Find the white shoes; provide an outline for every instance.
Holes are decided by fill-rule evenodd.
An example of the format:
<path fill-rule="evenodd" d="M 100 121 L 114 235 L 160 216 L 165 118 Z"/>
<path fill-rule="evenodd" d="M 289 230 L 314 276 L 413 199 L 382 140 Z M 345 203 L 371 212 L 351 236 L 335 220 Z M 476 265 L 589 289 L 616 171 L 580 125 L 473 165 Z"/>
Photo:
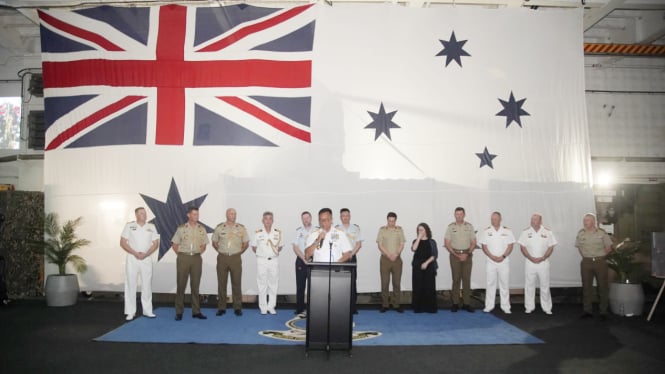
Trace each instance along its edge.
<path fill-rule="evenodd" d="M 548 315 L 552 315 L 552 312 L 550 311 L 544 311 L 544 313 Z"/>
<path fill-rule="evenodd" d="M 511 311 L 509 310 L 504 310 L 502 311 L 506 314 L 511 314 Z"/>
<path fill-rule="evenodd" d="M 273 308 L 269 309 L 268 308 L 268 313 L 272 314 L 270 315 L 275 315 L 276 313 L 275 309 Z"/>
<path fill-rule="evenodd" d="M 534 311 L 532 310 L 525 310 L 525 313 L 528 314 L 532 313 Z"/>
<path fill-rule="evenodd" d="M 156 318 L 156 315 L 153 313 L 145 314 L 144 312 L 143 316 L 149 318 Z"/>
<path fill-rule="evenodd" d="M 126 321 L 132 321 L 134 319 L 134 315 L 130 314 L 128 315 L 126 315 Z"/>
<path fill-rule="evenodd" d="M 267 313 L 267 311 L 265 310 L 260 310 L 260 314 L 262 315 L 266 315 Z"/>
<path fill-rule="evenodd" d="M 485 313 L 489 313 L 493 310 L 492 309 L 488 309 L 487 308 L 483 309 L 483 312 Z"/>

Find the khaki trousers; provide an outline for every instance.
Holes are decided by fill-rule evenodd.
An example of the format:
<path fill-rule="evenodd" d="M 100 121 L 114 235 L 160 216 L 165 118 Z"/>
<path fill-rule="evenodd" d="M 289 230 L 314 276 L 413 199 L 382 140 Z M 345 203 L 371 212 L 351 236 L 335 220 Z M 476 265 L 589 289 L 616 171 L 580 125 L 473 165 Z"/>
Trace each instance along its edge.
<path fill-rule="evenodd" d="M 390 304 L 391 300 L 394 308 L 400 308 L 401 284 L 402 267 L 403 263 L 399 256 L 395 261 L 391 261 L 385 256 L 381 254 L 380 261 L 381 294 L 382 300 L 382 307 L 387 308 Z M 392 292 L 389 299 L 389 285 L 391 278 L 392 275 Z"/>
<path fill-rule="evenodd" d="M 242 291 L 241 287 L 242 271 L 242 260 L 240 254 L 230 255 L 218 254 L 217 259 L 217 264 L 216 268 L 217 272 L 218 288 L 218 310 L 225 310 L 227 306 L 227 285 L 229 274 L 229 272 L 231 276 L 232 298 L 234 311 L 242 309 Z"/>
<path fill-rule="evenodd" d="M 472 254 L 469 254 L 466 260 L 462 262 L 454 255 L 450 254 L 450 261 L 452 277 L 452 300 L 453 304 L 459 304 L 460 286 L 460 282 L 462 285 L 462 297 L 464 305 L 470 305 L 471 287 L 470 283 L 472 267 Z"/>
<path fill-rule="evenodd" d="M 581 260 L 581 273 L 583 289 L 583 307 L 585 313 L 592 313 L 593 311 L 592 305 L 594 289 L 593 286 L 593 278 L 595 277 L 597 283 L 599 296 L 599 314 L 607 314 L 608 308 L 609 281 L 608 276 L 608 266 L 605 257 L 586 258 L 586 257 Z"/>
<path fill-rule="evenodd" d="M 184 310 L 184 301 L 185 289 L 190 278 L 191 280 L 190 286 L 191 292 L 191 307 L 193 315 L 200 313 L 199 287 L 202 273 L 202 259 L 200 254 L 191 255 L 183 253 L 178 253 L 176 261 L 177 281 L 177 288 L 175 300 L 175 304 L 176 314 L 183 314 Z"/>

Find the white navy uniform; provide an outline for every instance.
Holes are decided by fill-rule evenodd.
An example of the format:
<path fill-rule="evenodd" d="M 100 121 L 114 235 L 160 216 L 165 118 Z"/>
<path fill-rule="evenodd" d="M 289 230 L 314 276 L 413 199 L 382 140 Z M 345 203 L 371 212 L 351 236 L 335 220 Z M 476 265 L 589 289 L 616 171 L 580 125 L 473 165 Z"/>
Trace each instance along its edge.
<path fill-rule="evenodd" d="M 341 258 L 344 253 L 351 252 L 352 248 L 347 236 L 344 231 L 332 227 L 330 231 L 324 237 L 322 245 L 314 250 L 313 258 L 313 262 L 335 262 Z M 318 238 L 321 228 L 315 228 L 307 239 L 306 246 L 307 247 L 311 246 Z"/>
<path fill-rule="evenodd" d="M 339 224 L 334 227 L 340 231 L 344 231 L 350 243 L 352 250 L 353 250 L 357 242 L 363 242 L 364 240 L 359 226 L 355 224 L 350 224 L 348 228 L 345 227 L 341 224 Z"/>
<path fill-rule="evenodd" d="M 551 314 L 552 310 L 552 303 L 550 289 L 550 263 L 548 258 L 538 264 L 536 264 L 526 259 L 525 262 L 525 311 L 530 314 L 535 308 L 535 293 L 536 283 L 539 282 L 540 286 L 540 302 L 542 310 L 547 314 Z M 555 237 L 551 230 L 541 225 L 540 229 L 537 231 L 530 226 L 523 231 L 519 238 L 518 243 L 526 248 L 531 257 L 538 258 L 543 257 L 550 246 L 555 246 L 557 242 Z"/>
<path fill-rule="evenodd" d="M 311 225 L 308 230 L 305 226 L 301 226 L 296 229 L 296 235 L 292 243 L 293 245 L 297 245 L 299 250 L 304 254 L 306 247 L 307 249 L 306 243 L 307 239 L 313 230 L 318 227 Z"/>
<path fill-rule="evenodd" d="M 486 287 L 485 306 L 484 311 L 488 312 L 494 309 L 497 284 L 497 277 L 499 289 L 501 309 L 506 313 L 510 313 L 509 286 L 509 258 L 506 257 L 502 262 L 496 262 L 488 257 L 486 263 Z M 493 226 L 489 226 L 481 231 L 479 244 L 487 246 L 487 250 L 494 256 L 503 256 L 508 246 L 516 242 L 512 232 L 509 228 L 502 226 L 497 230 Z"/>
<path fill-rule="evenodd" d="M 250 243 L 253 248 L 256 248 L 257 268 L 258 302 L 261 313 L 264 314 L 268 311 L 273 313 L 276 306 L 276 302 L 279 278 L 279 266 L 278 257 L 283 245 L 283 235 L 281 230 L 273 228 L 268 232 L 263 228 L 255 230 L 253 234 Z"/>
<path fill-rule="evenodd" d="M 141 281 L 141 295 L 142 313 L 146 315 L 153 315 L 151 282 L 152 284 L 152 278 L 153 262 L 151 257 L 144 258 L 143 260 L 139 260 L 131 254 L 127 253 L 126 262 L 126 273 L 124 293 L 125 302 L 124 313 L 129 316 L 135 316 L 137 307 L 136 303 L 137 277 L 140 273 Z M 131 248 L 140 253 L 146 253 L 150 248 L 155 240 L 159 241 L 160 237 L 155 226 L 147 222 L 142 226 L 133 221 L 126 224 L 121 234 L 122 238 L 127 240 Z"/>

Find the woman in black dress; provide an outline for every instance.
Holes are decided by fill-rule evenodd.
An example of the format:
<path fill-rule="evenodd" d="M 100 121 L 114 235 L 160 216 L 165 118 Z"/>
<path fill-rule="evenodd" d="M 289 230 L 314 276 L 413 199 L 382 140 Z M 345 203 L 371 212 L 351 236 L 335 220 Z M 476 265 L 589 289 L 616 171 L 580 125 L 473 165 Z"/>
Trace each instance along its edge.
<path fill-rule="evenodd" d="M 438 253 L 436 241 L 431 238 L 432 236 L 430 228 L 426 223 L 420 223 L 417 227 L 417 237 L 412 244 L 411 249 L 414 254 L 412 262 L 412 306 L 415 313 L 423 313 L 421 312 L 433 313 L 437 312 L 435 279 L 438 266 L 436 261 Z"/>

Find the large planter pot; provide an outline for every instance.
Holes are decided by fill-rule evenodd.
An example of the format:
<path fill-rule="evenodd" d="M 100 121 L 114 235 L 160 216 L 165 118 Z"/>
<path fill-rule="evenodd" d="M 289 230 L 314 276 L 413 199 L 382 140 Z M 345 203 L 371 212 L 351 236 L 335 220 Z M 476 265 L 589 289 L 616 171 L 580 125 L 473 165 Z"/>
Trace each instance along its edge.
<path fill-rule="evenodd" d="M 73 274 L 68 274 L 66 275 L 49 275 L 47 279 L 45 289 L 47 306 L 59 307 L 64 306 L 70 306 L 76 304 L 79 291 L 79 287 L 77 275 Z"/>
<path fill-rule="evenodd" d="M 644 292 L 641 284 L 619 283 L 610 283 L 609 294 L 609 302 L 610 310 L 615 314 L 622 316 L 632 316 L 641 315 L 643 311 L 644 299 Z"/>

